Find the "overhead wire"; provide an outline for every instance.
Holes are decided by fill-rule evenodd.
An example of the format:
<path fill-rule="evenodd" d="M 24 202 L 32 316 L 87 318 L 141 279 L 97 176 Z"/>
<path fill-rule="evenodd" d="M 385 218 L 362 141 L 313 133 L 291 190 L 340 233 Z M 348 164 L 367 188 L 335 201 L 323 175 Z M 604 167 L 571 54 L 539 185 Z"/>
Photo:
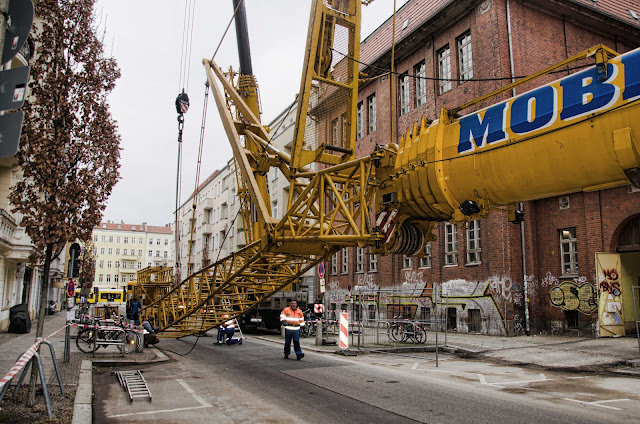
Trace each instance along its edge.
<path fill-rule="evenodd" d="M 230 27 L 235 18 L 236 15 L 243 0 L 240 0 L 237 5 L 231 18 L 225 30 L 217 47 L 211 59 L 212 62 L 221 46 L 222 42 L 223 42 Z"/>

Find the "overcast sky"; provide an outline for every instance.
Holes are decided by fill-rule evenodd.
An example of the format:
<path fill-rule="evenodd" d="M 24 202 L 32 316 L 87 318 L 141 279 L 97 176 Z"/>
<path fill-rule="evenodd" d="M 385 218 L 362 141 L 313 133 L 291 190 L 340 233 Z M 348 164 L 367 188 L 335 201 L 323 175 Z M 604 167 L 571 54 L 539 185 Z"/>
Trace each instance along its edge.
<path fill-rule="evenodd" d="M 132 224 L 146 222 L 150 225 L 164 225 L 172 222 L 175 207 L 178 138 L 177 117 L 174 102 L 181 89 L 180 78 L 184 20 L 186 0 L 97 0 L 96 12 L 106 31 L 104 41 L 106 54 L 116 58 L 122 74 L 110 99 L 112 115 L 117 121 L 122 139 L 121 178 L 111 196 L 103 219 Z M 263 114 L 261 122 L 268 124 L 293 101 L 299 87 L 311 0 L 245 0 L 253 68 L 259 84 Z M 212 57 L 233 13 L 233 0 L 196 0 L 195 15 L 188 72 L 184 87 L 191 100 L 191 107 L 186 115 L 183 136 L 182 203 L 194 189 L 206 77 L 201 59 Z M 200 181 L 204 181 L 213 171 L 224 166 L 232 154 L 213 99 L 210 94 L 205 130 Z M 362 7 L 362 40 L 393 14 L 393 0 L 375 0 L 371 5 Z M 232 24 L 214 60 L 225 70 L 231 65 L 237 70 L 239 66 L 234 26 Z M 397 0 L 398 9 L 406 0 Z"/>

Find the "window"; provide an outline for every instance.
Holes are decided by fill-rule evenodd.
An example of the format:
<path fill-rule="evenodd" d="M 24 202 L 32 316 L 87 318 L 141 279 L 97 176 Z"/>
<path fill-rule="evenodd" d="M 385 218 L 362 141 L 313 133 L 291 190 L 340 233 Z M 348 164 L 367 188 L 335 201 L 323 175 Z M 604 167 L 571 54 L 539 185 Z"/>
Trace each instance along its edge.
<path fill-rule="evenodd" d="M 103 255 L 105 254 L 105 248 L 101 248 L 100 250 L 100 254 Z"/>
<path fill-rule="evenodd" d="M 338 267 L 337 262 L 337 253 L 336 253 L 332 255 L 331 260 L 331 274 L 333 275 L 337 275 L 337 271 Z"/>
<path fill-rule="evenodd" d="M 450 50 L 448 45 L 442 49 L 437 52 L 438 66 L 439 89 L 439 93 L 442 94 L 450 90 L 451 90 L 451 73 L 450 54 Z"/>
<path fill-rule="evenodd" d="M 342 262 L 341 273 L 343 274 L 347 274 L 348 272 L 348 248 L 343 248 L 342 251 Z"/>
<path fill-rule="evenodd" d="M 576 230 L 574 226 L 573 228 L 560 229 L 561 266 L 563 274 L 578 274 L 577 248 Z"/>
<path fill-rule="evenodd" d="M 371 254 L 370 252 L 369 265 L 369 271 L 372 272 L 377 272 L 377 255 L 375 254 Z"/>
<path fill-rule="evenodd" d="M 113 242 L 113 236 L 109 236 L 109 241 L 110 243 Z"/>
<path fill-rule="evenodd" d="M 157 245 L 160 245 L 161 243 L 161 239 L 157 239 L 156 242 Z"/>
<path fill-rule="evenodd" d="M 111 276 L 112 275 L 108 274 L 106 276 L 106 282 L 109 283 L 111 282 Z"/>
<path fill-rule="evenodd" d="M 163 253 L 164 258 L 168 258 L 168 252 L 165 250 Z"/>
<path fill-rule="evenodd" d="M 122 282 L 125 283 L 127 282 L 127 275 L 123 275 L 122 278 Z"/>
<path fill-rule="evenodd" d="M 99 274 L 98 279 L 99 282 L 103 282 L 104 278 L 103 274 Z"/>
<path fill-rule="evenodd" d="M 140 256 L 141 258 L 142 254 L 142 250 L 138 250 L 138 256 Z"/>
<path fill-rule="evenodd" d="M 107 267 L 108 269 L 112 268 L 112 261 L 108 261 L 107 263 Z"/>
<path fill-rule="evenodd" d="M 136 238 L 134 237 L 131 238 L 131 243 L 134 244 L 136 243 Z M 135 227 L 134 228 L 135 230 Z"/>
<path fill-rule="evenodd" d="M 405 269 L 412 268 L 413 266 L 412 262 L 412 258 L 406 255 L 403 255 L 403 264 L 402 268 Z"/>
<path fill-rule="evenodd" d="M 119 235 L 116 239 L 116 242 L 119 243 L 121 242 L 121 238 Z"/>
<path fill-rule="evenodd" d="M 120 255 L 120 249 L 118 248 L 115 249 L 116 255 Z"/>
<path fill-rule="evenodd" d="M 480 223 L 477 219 L 472 221 L 468 222 L 466 233 L 467 241 L 467 264 L 478 264 L 481 262 L 481 258 L 480 254 L 481 250 L 480 245 Z"/>
<path fill-rule="evenodd" d="M 363 136 L 363 102 L 359 102 L 357 106 L 357 118 L 356 122 L 357 130 L 356 138 L 360 140 Z"/>
<path fill-rule="evenodd" d="M 152 245 L 153 244 L 153 240 L 151 237 L 149 240 L 149 245 Z"/>
<path fill-rule="evenodd" d="M 97 242 L 98 240 L 98 236 L 96 235 L 95 234 L 93 238 L 94 242 Z"/>
<path fill-rule="evenodd" d="M 143 244 L 143 239 L 141 238 L 139 238 L 138 241 L 139 244 Z"/>
<path fill-rule="evenodd" d="M 96 255 L 97 255 L 97 248 L 93 248 L 93 254 Z"/>
<path fill-rule="evenodd" d="M 372 133 L 376 131 L 376 98 L 375 93 L 367 98 L 368 114 L 368 133 Z"/>
<path fill-rule="evenodd" d="M 128 255 L 128 249 L 124 249 L 123 252 L 124 255 Z"/>
<path fill-rule="evenodd" d="M 408 114 L 409 110 L 409 76 L 406 72 L 399 76 L 400 113 L 402 115 Z"/>
<path fill-rule="evenodd" d="M 468 80 L 473 78 L 472 56 L 472 52 L 471 35 L 469 31 L 460 37 L 457 41 L 458 49 L 459 71 L 460 79 L 464 80 Z"/>
<path fill-rule="evenodd" d="M 120 261 L 116 261 L 115 264 L 115 268 L 118 269 L 120 268 Z"/>
<path fill-rule="evenodd" d="M 124 237 L 124 243 L 127 244 L 128 244 L 129 237 L 128 239 L 128 237 Z"/>
<path fill-rule="evenodd" d="M 356 249 L 356 273 L 363 273 L 364 269 L 364 248 L 358 247 Z"/>
<path fill-rule="evenodd" d="M 127 267 L 127 262 L 123 261 L 122 264 L 122 268 L 126 269 Z"/>
<path fill-rule="evenodd" d="M 101 240 L 102 242 L 106 242 L 106 236 L 103 235 Z"/>
<path fill-rule="evenodd" d="M 346 114 L 342 114 L 341 117 L 341 136 L 340 145 L 343 147 L 347 147 L 347 121 Z"/>
<path fill-rule="evenodd" d="M 423 61 L 418 64 L 414 66 L 415 84 L 416 100 L 415 98 L 416 107 L 420 107 L 426 103 L 426 80 L 424 79 L 426 75 L 425 70 L 425 62 Z"/>
<path fill-rule="evenodd" d="M 338 146 L 339 144 L 339 121 L 337 118 L 331 121 L 331 144 L 334 146 Z"/>
<path fill-rule="evenodd" d="M 427 268 L 431 267 L 432 266 L 431 255 L 431 242 L 429 242 L 425 244 L 424 249 L 424 256 L 421 258 L 420 263 L 420 267 Z"/>
<path fill-rule="evenodd" d="M 104 268 L 104 260 L 101 260 L 99 263 L 99 268 Z"/>
<path fill-rule="evenodd" d="M 445 225 L 445 266 L 448 265 L 452 266 L 457 264 L 457 227 L 455 224 L 447 223 Z"/>
<path fill-rule="evenodd" d="M 275 201 L 272 201 L 272 214 L 273 218 L 279 218 L 278 209 L 278 204 L 277 200 L 273 200 Z"/>
<path fill-rule="evenodd" d="M 160 251 L 156 251 L 156 257 L 160 257 Z"/>
<path fill-rule="evenodd" d="M 136 230 L 136 226 L 134 224 L 132 227 L 133 232 L 134 231 Z M 134 240 L 134 238 L 131 239 Z"/>
<path fill-rule="evenodd" d="M 164 241 L 164 245 L 167 246 L 168 246 L 169 239 L 165 239 Z"/>
<path fill-rule="evenodd" d="M 151 250 L 148 251 L 148 256 L 151 257 L 153 256 L 153 251 Z"/>
<path fill-rule="evenodd" d="M 136 264 L 138 265 L 138 269 L 141 269 L 142 268 L 142 264 L 143 263 L 139 262 Z"/>
<path fill-rule="evenodd" d="M 235 200 L 236 194 L 235 196 L 236 188 L 234 187 L 231 188 L 230 204 L 233 205 L 235 204 Z"/>
<path fill-rule="evenodd" d="M 114 282 L 117 283 L 119 282 L 119 274 L 115 274 L 114 277 Z"/>
<path fill-rule="evenodd" d="M 113 249 L 111 248 L 108 249 L 108 254 L 111 255 L 113 254 Z"/>

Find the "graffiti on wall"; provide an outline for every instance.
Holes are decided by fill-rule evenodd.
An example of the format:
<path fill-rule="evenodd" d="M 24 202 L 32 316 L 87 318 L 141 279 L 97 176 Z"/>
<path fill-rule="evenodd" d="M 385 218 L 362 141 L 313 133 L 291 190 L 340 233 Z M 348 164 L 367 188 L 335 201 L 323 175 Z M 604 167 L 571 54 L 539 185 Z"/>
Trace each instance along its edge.
<path fill-rule="evenodd" d="M 404 275 L 405 279 L 404 283 L 407 284 L 418 284 L 422 285 L 425 284 L 424 275 L 424 271 L 423 271 L 407 270 L 409 271 L 404 271 Z"/>
<path fill-rule="evenodd" d="M 550 301 L 553 306 L 569 311 L 576 311 L 589 315 L 597 309 L 598 305 L 598 300 L 597 291 L 593 285 L 583 280 L 577 278 L 572 281 L 564 281 L 558 285 L 553 287 L 549 292 Z"/>

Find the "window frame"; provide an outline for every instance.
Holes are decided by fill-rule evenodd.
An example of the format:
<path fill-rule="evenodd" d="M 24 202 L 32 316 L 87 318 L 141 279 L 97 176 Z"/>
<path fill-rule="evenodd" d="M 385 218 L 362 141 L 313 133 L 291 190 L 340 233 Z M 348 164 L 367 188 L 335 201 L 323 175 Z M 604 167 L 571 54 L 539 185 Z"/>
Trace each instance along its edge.
<path fill-rule="evenodd" d="M 479 220 L 472 220 L 467 223 L 466 234 L 466 265 L 477 265 L 481 263 L 481 229 Z M 472 242 L 475 247 L 471 247 Z"/>
<path fill-rule="evenodd" d="M 409 76 L 407 71 L 398 76 L 398 81 L 399 107 L 400 115 L 402 116 L 407 114 L 410 110 L 410 97 Z"/>
<path fill-rule="evenodd" d="M 567 227 L 567 228 L 558 229 L 560 245 L 560 256 L 561 272 L 562 276 L 578 275 L 579 269 L 578 256 L 576 227 Z M 565 255 L 571 255 L 568 263 L 565 262 Z M 566 266 L 569 265 L 569 272 L 566 272 Z M 565 238 L 565 232 L 567 232 L 569 237 Z M 568 251 L 565 251 L 565 247 L 568 247 Z"/>
<path fill-rule="evenodd" d="M 473 78 L 473 69 L 472 46 L 471 31 L 468 30 L 456 39 L 458 58 L 458 72 L 461 85 L 466 81 Z"/>
<path fill-rule="evenodd" d="M 367 121 L 368 135 L 376 131 L 376 94 L 374 93 L 367 97 L 367 107 L 368 117 L 367 115 L 368 123 Z"/>
<path fill-rule="evenodd" d="M 417 109 L 426 103 L 426 80 L 424 79 L 426 75 L 426 65 L 424 60 L 414 66 L 415 84 L 415 105 Z"/>
<path fill-rule="evenodd" d="M 444 227 L 445 234 L 444 241 L 445 246 L 444 251 L 444 267 L 450 267 L 457 266 L 458 264 L 457 234 L 457 225 L 447 222 Z"/>
<path fill-rule="evenodd" d="M 438 71 L 438 93 L 441 95 L 451 90 L 451 52 L 448 44 L 443 47 L 437 51 L 436 55 L 437 59 Z"/>

